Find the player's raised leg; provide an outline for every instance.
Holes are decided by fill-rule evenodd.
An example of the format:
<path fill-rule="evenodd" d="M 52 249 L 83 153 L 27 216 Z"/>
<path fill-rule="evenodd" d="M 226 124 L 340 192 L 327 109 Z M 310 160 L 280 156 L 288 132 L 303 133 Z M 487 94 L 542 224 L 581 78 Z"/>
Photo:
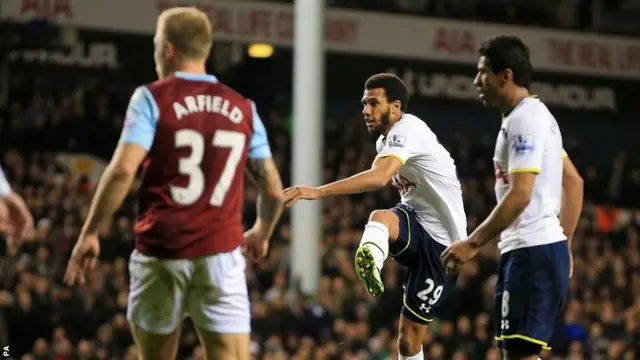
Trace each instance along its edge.
<path fill-rule="evenodd" d="M 355 265 L 358 276 L 368 293 L 375 297 L 379 295 L 385 290 L 380 274 L 383 265 L 390 252 L 390 246 L 399 239 L 401 231 L 400 227 L 403 226 L 402 232 L 405 236 L 393 248 L 392 253 L 403 257 L 398 260 L 405 265 L 411 265 L 413 251 L 406 252 L 410 244 L 410 225 L 401 209 L 396 208 L 392 210 L 376 210 L 371 213 L 369 221 L 365 227 L 360 245 L 356 253 Z M 410 319 L 403 314 L 400 318 L 398 344 L 399 360 L 407 359 L 416 360 L 423 359 L 422 340 L 427 330 L 426 322 L 419 323 Z"/>
<path fill-rule="evenodd" d="M 384 262 L 389 254 L 389 241 L 395 241 L 398 237 L 399 218 L 392 210 L 374 210 L 370 216 L 369 221 L 365 227 L 360 244 L 356 252 L 355 264 L 357 276 L 363 284 L 367 292 L 373 296 L 379 296 L 384 290 L 384 286 L 380 274 Z"/>

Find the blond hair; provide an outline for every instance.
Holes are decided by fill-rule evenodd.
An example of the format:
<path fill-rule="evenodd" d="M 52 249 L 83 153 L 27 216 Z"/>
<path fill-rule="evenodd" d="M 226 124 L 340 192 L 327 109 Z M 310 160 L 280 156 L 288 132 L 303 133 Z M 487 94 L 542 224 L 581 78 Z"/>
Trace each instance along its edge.
<path fill-rule="evenodd" d="M 208 58 L 212 46 L 213 38 L 213 31 L 211 22 L 209 18 L 205 13 L 194 7 L 175 7 L 163 11 L 158 18 L 158 28 L 164 36 L 164 40 L 172 44 L 178 57 L 189 60 L 199 60 Z"/>

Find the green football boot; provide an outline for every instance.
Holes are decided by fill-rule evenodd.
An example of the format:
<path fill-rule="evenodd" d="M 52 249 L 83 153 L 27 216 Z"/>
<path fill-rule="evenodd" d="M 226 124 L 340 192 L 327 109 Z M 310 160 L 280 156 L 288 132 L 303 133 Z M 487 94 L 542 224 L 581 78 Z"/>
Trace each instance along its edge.
<path fill-rule="evenodd" d="M 384 292 L 384 286 L 381 278 L 380 271 L 375 264 L 375 260 L 371 251 L 368 247 L 362 246 L 356 250 L 355 265 L 356 273 L 366 290 L 371 296 L 376 297 Z"/>

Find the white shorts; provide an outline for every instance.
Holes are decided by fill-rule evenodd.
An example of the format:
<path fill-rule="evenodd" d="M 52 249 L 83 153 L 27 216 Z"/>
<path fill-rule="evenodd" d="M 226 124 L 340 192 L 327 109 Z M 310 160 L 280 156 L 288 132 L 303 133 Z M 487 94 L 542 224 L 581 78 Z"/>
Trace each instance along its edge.
<path fill-rule="evenodd" d="M 250 333 L 250 306 L 245 274 L 246 262 L 239 248 L 233 251 L 195 259 L 164 260 L 144 255 L 135 250 L 131 255 L 129 264 L 130 278 L 130 291 L 128 300 L 127 319 L 148 332 L 156 334 L 168 334 L 174 331 L 186 316 L 190 316 L 195 325 L 204 330 L 215 333 L 238 334 Z"/>

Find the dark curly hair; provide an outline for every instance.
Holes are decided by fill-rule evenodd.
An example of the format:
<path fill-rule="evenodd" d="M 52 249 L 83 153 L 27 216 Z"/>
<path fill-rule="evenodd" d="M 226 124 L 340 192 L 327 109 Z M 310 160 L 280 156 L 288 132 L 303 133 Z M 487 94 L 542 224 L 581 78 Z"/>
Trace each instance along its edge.
<path fill-rule="evenodd" d="M 506 69 L 510 69 L 513 74 L 513 82 L 518 86 L 526 88 L 530 86 L 532 75 L 532 66 L 529 58 L 530 54 L 529 49 L 521 39 L 515 36 L 504 35 L 500 35 L 489 38 L 482 42 L 478 50 L 478 54 L 485 57 L 489 66 L 493 72 L 497 74 Z"/>
<path fill-rule="evenodd" d="M 400 101 L 402 111 L 406 112 L 408 107 L 409 97 L 407 88 L 401 79 L 396 75 L 389 73 L 380 73 L 372 76 L 365 82 L 365 89 L 368 90 L 380 88 L 384 89 L 387 98 L 389 102 Z"/>

